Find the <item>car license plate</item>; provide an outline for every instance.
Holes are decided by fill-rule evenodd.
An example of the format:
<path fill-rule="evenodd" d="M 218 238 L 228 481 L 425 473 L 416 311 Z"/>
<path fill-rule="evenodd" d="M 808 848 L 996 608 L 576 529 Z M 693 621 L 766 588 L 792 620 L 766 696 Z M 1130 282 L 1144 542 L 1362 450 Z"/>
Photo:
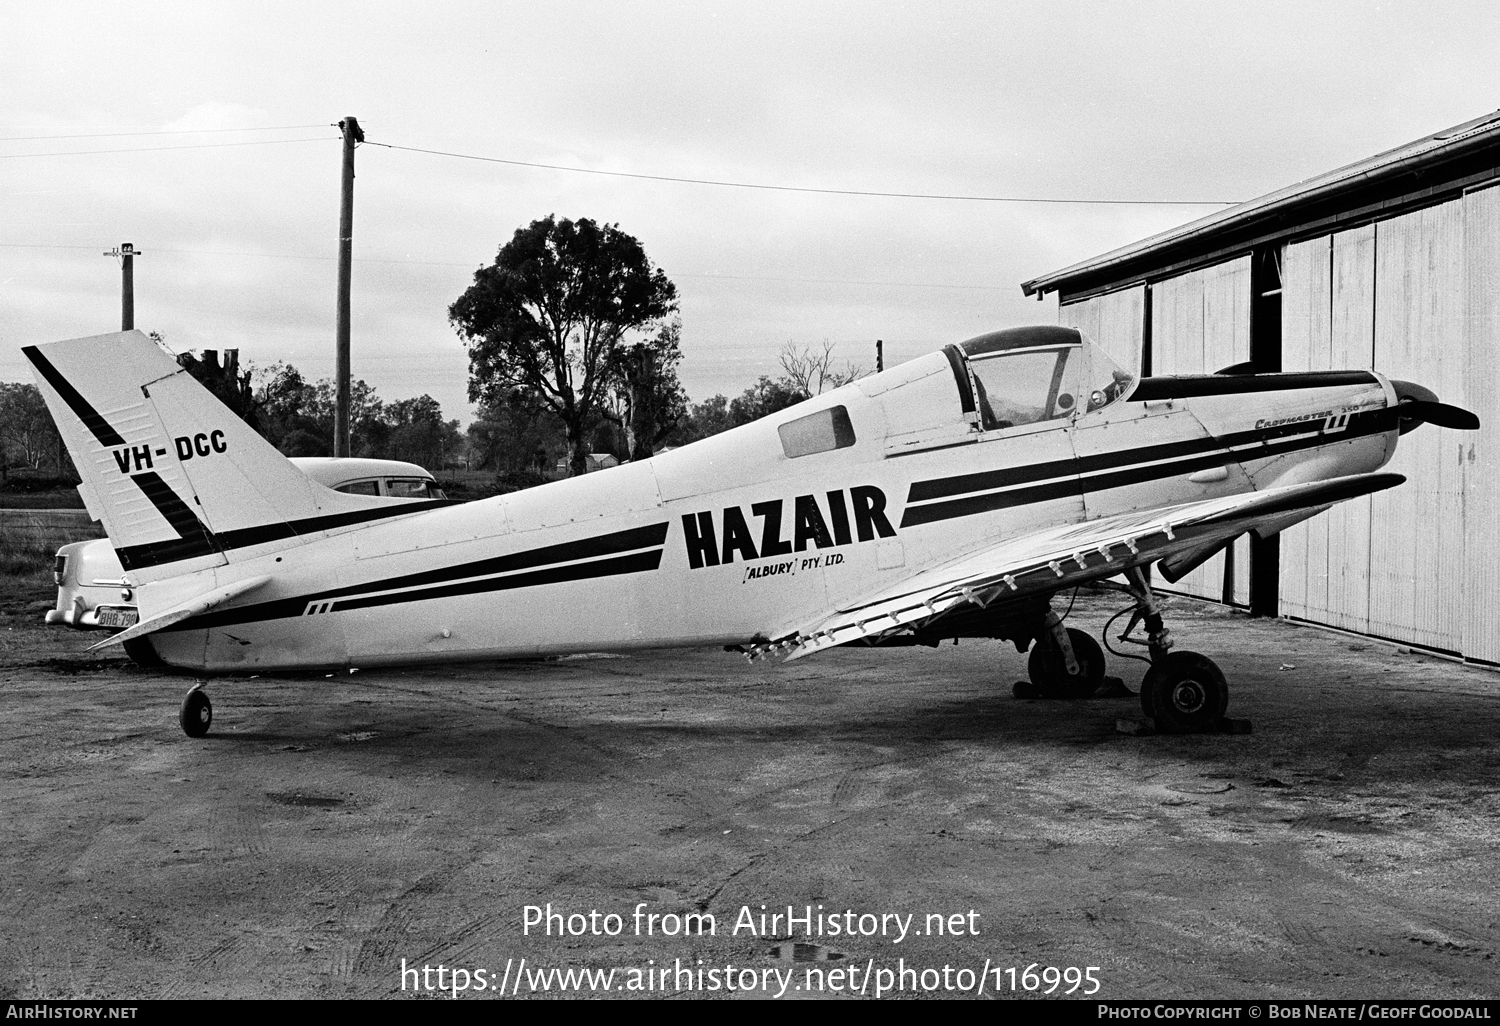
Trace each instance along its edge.
<path fill-rule="evenodd" d="M 103 627 L 116 628 L 127 628 L 135 625 L 138 620 L 138 612 L 135 608 L 121 607 L 100 607 L 97 616 L 99 625 Z"/>

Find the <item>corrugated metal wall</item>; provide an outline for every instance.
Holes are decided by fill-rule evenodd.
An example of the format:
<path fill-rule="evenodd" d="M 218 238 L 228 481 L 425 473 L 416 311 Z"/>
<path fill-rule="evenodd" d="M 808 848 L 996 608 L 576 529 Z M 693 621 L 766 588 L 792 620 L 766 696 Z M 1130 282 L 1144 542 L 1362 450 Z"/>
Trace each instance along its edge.
<path fill-rule="evenodd" d="M 1078 329 L 1095 341 L 1113 360 L 1134 373 L 1140 373 L 1143 336 L 1146 286 L 1142 284 L 1091 298 L 1082 302 L 1065 305 L 1059 308 L 1059 324 Z"/>
<path fill-rule="evenodd" d="M 1207 373 L 1250 359 L 1250 317 L 1251 261 L 1247 256 L 1152 284 L 1151 305 L 1152 373 L 1158 375 Z M 1225 596 L 1225 555 L 1217 555 L 1174 585 L 1163 585 L 1164 589 L 1217 600 Z M 1234 543 L 1232 602 L 1249 605 L 1249 541 L 1242 538 Z"/>

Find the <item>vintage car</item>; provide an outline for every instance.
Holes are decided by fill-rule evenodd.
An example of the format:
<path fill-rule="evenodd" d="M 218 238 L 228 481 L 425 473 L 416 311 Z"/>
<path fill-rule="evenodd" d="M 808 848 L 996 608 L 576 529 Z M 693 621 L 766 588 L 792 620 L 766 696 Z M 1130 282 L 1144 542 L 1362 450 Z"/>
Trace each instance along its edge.
<path fill-rule="evenodd" d="M 83 629 L 119 630 L 135 625 L 138 617 L 132 589 L 124 581 L 124 571 L 109 541 L 102 538 L 63 545 L 56 553 L 53 573 L 59 590 L 55 607 L 45 614 L 45 622 Z M 316 457 L 297 457 L 290 461 L 316 482 L 340 492 L 401 500 L 446 498 L 429 471 L 413 463 L 379 459 Z"/>

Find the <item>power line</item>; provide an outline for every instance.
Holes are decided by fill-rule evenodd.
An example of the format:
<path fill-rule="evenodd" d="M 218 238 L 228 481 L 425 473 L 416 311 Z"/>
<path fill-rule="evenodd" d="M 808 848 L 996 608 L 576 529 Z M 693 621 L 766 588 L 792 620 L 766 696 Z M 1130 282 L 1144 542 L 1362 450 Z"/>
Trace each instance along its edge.
<path fill-rule="evenodd" d="M 937 283 L 832 279 L 815 279 L 710 273 L 680 272 L 670 276 L 676 278 L 806 284 L 822 284 L 877 287 L 890 287 L 982 291 L 1010 291 L 1009 287 Z M 200 250 L 154 247 L 153 252 L 157 254 L 191 255 L 292 260 L 333 261 L 335 256 Z M 371 264 L 405 264 L 469 269 L 476 265 L 469 263 L 389 258 L 355 258 L 355 262 Z M 91 250 L 96 247 L 75 245 L 0 243 L 0 248 Z"/>
<path fill-rule="evenodd" d="M 97 154 L 108 154 L 190 149 L 236 147 L 293 143 L 328 142 L 326 138 L 304 138 L 298 139 L 258 140 L 220 143 L 192 144 L 146 147 L 136 147 L 67 151 L 51 151 L 35 153 L 11 154 L 0 154 L 0 159 L 17 159 L 50 156 L 67 156 Z"/>
<path fill-rule="evenodd" d="M 367 139 L 364 145 L 373 145 L 395 150 L 515 166 L 645 180 L 756 190 L 870 197 L 978 202 L 1095 205 L 1226 206 L 1238 201 L 1127 200 L 1123 199 L 1083 199 L 1051 197 L 993 196 L 951 194 L 935 194 L 792 186 L 691 178 L 613 171 L 531 162 L 383 143 Z"/>
<path fill-rule="evenodd" d="M 987 291 L 1012 291 L 1012 287 L 884 281 L 872 281 L 829 279 L 813 279 L 723 274 L 679 273 L 674 277 L 775 282 L 786 283 L 849 285 L 860 286 L 898 287 Z"/>
<path fill-rule="evenodd" d="M 94 133 L 8 137 L 0 137 L 0 142 L 63 139 L 106 138 L 136 136 L 226 133 L 295 130 L 329 127 L 324 124 L 311 124 L 310 125 L 278 126 L 255 128 L 233 128 L 135 131 L 102 133 Z"/>

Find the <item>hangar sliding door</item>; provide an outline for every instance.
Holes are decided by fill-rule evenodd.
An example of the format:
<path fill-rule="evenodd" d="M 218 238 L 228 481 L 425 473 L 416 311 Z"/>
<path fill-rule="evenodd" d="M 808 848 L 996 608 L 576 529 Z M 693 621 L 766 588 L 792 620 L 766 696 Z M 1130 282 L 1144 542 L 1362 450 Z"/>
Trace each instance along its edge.
<path fill-rule="evenodd" d="M 1142 284 L 1060 306 L 1059 325 L 1077 328 L 1092 339 L 1118 364 L 1136 374 L 1140 374 L 1144 326 L 1146 286 Z"/>
<path fill-rule="evenodd" d="M 1488 427 L 1476 435 L 1427 425 L 1402 437 L 1388 469 L 1408 478 L 1401 487 L 1347 502 L 1282 533 L 1281 612 L 1285 615 L 1491 661 L 1500 661 L 1500 502 L 1500 452 L 1487 454 Z M 1493 189 L 1359 228 L 1288 246 L 1284 268 L 1283 365 L 1287 371 L 1368 367 L 1431 388 L 1443 399 L 1475 410 L 1482 422 L 1500 427 L 1500 352 L 1500 189 Z"/>
<path fill-rule="evenodd" d="M 1282 370 L 1290 372 L 1326 370 L 1331 368 L 1331 296 L 1332 284 L 1331 237 L 1326 236 L 1284 247 L 1282 275 Z M 1333 510 L 1283 531 L 1280 536 L 1279 612 L 1285 616 L 1326 622 L 1330 615 L 1329 525 Z"/>
<path fill-rule="evenodd" d="M 1500 446 L 1494 443 L 1500 436 L 1500 187 L 1493 186 L 1467 194 L 1463 199 L 1466 309 L 1465 329 L 1452 343 L 1462 343 L 1467 356 L 1465 371 L 1467 390 L 1448 401 L 1460 402 L 1479 416 L 1482 429 L 1459 436 L 1464 469 L 1465 531 L 1462 650 L 1467 658 L 1500 664 Z"/>
<path fill-rule="evenodd" d="M 1283 276 L 1283 369 L 1290 370 L 1360 369 L 1372 367 L 1374 340 L 1376 233 L 1373 225 L 1287 246 Z M 1368 632 L 1370 581 L 1370 498 L 1362 497 L 1340 503 L 1313 519 L 1283 532 L 1281 547 L 1281 613 L 1353 631 Z"/>
<path fill-rule="evenodd" d="M 1461 651 L 1464 595 L 1464 457 L 1470 440 L 1465 433 L 1428 425 L 1403 436 L 1387 469 L 1406 476 L 1406 484 L 1371 496 L 1369 609 L 1368 630 L 1375 635 L 1453 652 Z M 1410 380 L 1462 404 L 1466 376 L 1463 200 L 1455 200 L 1376 223 L 1374 368 L 1392 378 Z"/>
<path fill-rule="evenodd" d="M 1169 279 L 1151 286 L 1151 317 L 1152 374 L 1160 375 L 1209 373 L 1250 359 L 1251 259 L 1247 256 Z M 1227 596 L 1237 605 L 1249 605 L 1249 542 L 1243 537 L 1233 544 L 1233 571 L 1226 590 L 1225 554 L 1217 555 L 1173 585 L 1162 585 L 1166 589 L 1220 601 Z"/>

